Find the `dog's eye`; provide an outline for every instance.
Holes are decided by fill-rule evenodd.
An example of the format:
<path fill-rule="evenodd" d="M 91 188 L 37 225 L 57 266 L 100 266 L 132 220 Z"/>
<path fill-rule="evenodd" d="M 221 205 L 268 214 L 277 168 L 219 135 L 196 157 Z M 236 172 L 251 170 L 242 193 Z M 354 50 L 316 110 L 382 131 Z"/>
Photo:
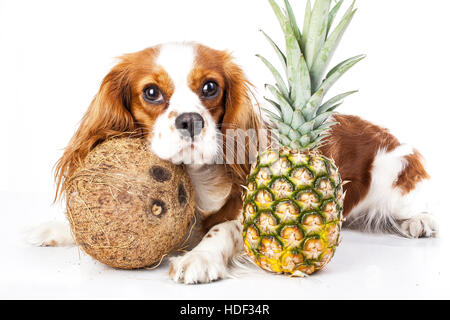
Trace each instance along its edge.
<path fill-rule="evenodd" d="M 154 104 L 160 104 L 164 102 L 164 97 L 161 91 L 155 84 L 144 89 L 143 94 L 144 99 L 148 102 Z"/>
<path fill-rule="evenodd" d="M 219 90 L 219 87 L 217 83 L 213 81 L 209 81 L 205 82 L 202 88 L 202 93 L 203 97 L 209 98 L 214 97 L 218 94 Z"/>

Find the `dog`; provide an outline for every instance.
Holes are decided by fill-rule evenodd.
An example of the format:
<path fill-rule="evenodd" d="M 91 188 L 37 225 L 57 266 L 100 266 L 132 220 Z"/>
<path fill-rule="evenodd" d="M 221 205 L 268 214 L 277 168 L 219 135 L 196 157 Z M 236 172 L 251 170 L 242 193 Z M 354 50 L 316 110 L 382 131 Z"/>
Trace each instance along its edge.
<path fill-rule="evenodd" d="M 264 120 L 252 98 L 252 86 L 229 52 L 216 50 L 197 43 L 169 43 L 155 46 L 136 53 L 124 55 L 105 77 L 98 92 L 84 116 L 78 129 L 66 148 L 56 167 L 57 197 L 65 194 L 65 180 L 83 160 L 91 149 L 109 137 L 126 132 L 140 132 L 156 155 L 177 164 L 184 164 L 194 185 L 197 211 L 201 219 L 201 227 L 196 230 L 201 239 L 195 247 L 184 255 L 172 258 L 169 275 L 174 281 L 187 284 L 211 282 L 229 276 L 229 262 L 242 252 L 243 245 L 240 218 L 242 208 L 241 191 L 251 165 L 250 161 L 217 163 L 217 157 L 227 149 L 223 138 L 235 129 L 262 131 L 265 127 Z M 437 231 L 437 225 L 427 207 L 426 195 L 429 179 L 421 154 L 412 147 L 401 143 L 385 129 L 354 116 L 335 114 L 334 119 L 338 124 L 332 127 L 328 143 L 320 148 L 323 154 L 335 160 L 345 184 L 344 225 L 353 226 L 369 231 L 389 231 L 413 238 L 434 236 Z M 73 243 L 68 226 L 53 224 L 42 226 L 33 231 L 33 242 L 39 245 L 65 245 Z M 247 157 L 250 153 L 250 143 L 239 144 Z"/>

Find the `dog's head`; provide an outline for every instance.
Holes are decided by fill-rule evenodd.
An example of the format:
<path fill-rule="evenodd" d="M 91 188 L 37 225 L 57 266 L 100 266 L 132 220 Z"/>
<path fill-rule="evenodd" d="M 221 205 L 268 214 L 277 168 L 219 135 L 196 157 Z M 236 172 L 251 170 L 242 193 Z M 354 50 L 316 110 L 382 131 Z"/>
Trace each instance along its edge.
<path fill-rule="evenodd" d="M 103 80 L 100 89 L 83 118 L 79 128 L 73 137 L 57 165 L 56 175 L 58 186 L 76 167 L 93 147 L 109 137 L 126 132 L 141 132 L 149 142 L 152 150 L 159 157 L 177 163 L 198 164 L 213 163 L 224 149 L 224 136 L 228 129 L 257 129 L 259 121 L 252 106 L 249 95 L 249 83 L 240 67 L 234 63 L 229 53 L 212 49 L 195 43 L 171 43 L 152 47 L 136 53 L 124 55 Z M 229 164 L 237 176 L 243 177 L 246 171 L 242 165 Z"/>

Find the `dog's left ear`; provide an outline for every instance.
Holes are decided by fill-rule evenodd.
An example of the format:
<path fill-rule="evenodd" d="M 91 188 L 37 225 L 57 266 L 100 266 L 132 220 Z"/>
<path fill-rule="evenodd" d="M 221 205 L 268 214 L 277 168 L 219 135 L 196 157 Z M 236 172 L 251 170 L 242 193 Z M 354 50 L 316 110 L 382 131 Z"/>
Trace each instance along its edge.
<path fill-rule="evenodd" d="M 253 104 L 251 98 L 252 94 L 251 89 L 253 86 L 247 79 L 242 69 L 235 63 L 230 55 L 227 55 L 224 64 L 224 71 L 226 84 L 225 101 L 225 112 L 223 117 L 221 130 L 225 138 L 224 145 L 231 136 L 229 132 L 234 131 L 233 136 L 234 140 L 237 134 L 247 134 L 252 130 L 257 136 L 252 138 L 247 135 L 245 146 L 238 143 L 235 149 L 236 154 L 239 148 L 245 147 L 245 163 L 239 163 L 240 161 L 234 159 L 233 163 L 228 163 L 240 181 L 244 181 L 250 169 L 249 156 L 249 150 L 252 143 L 257 144 L 257 141 L 248 141 L 257 138 L 262 125 L 260 113 Z M 229 152 L 230 148 L 224 146 L 224 152 Z"/>
<path fill-rule="evenodd" d="M 238 128 L 242 129 L 255 128 L 256 124 L 254 121 L 256 117 L 255 109 L 254 111 L 250 97 L 251 95 L 251 90 L 252 84 L 247 79 L 242 69 L 232 60 L 231 56 L 227 56 L 226 62 L 224 64 L 224 69 L 226 84 L 225 107 L 225 113 L 223 118 L 222 129 L 233 129 Z"/>
<path fill-rule="evenodd" d="M 55 177 L 57 185 L 56 199 L 64 193 L 65 189 L 65 179 L 73 173 L 75 168 L 79 167 L 86 156 L 95 146 L 110 137 L 127 132 L 131 132 L 136 129 L 134 120 L 130 111 L 131 99 L 131 91 L 129 75 L 130 67 L 127 61 L 121 60 L 104 78 L 99 90 L 81 121 L 80 125 L 65 150 L 62 157 L 58 161 L 55 168 Z"/>

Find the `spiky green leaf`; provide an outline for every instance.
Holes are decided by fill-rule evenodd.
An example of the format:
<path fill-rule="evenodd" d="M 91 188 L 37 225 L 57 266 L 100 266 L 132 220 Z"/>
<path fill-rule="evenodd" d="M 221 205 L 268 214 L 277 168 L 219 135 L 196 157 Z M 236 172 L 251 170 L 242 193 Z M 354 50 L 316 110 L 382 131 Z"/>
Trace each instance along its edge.
<path fill-rule="evenodd" d="M 311 96 L 311 89 L 310 76 L 308 68 L 305 60 L 302 54 L 299 59 L 299 64 L 294 66 L 291 69 L 291 75 L 294 75 L 291 78 L 292 86 L 291 97 L 294 102 L 294 109 L 297 110 L 304 107 L 307 102 Z"/>
<path fill-rule="evenodd" d="M 310 143 L 311 142 L 311 138 L 307 135 L 304 135 L 298 140 L 300 144 L 303 148 L 307 147 Z"/>
<path fill-rule="evenodd" d="M 270 3 L 274 12 L 277 17 L 284 34 L 286 43 L 286 69 L 287 77 L 290 89 L 290 98 L 294 103 L 294 107 L 295 109 L 303 107 L 303 106 L 309 98 L 311 94 L 310 78 L 308 69 L 305 62 L 298 42 L 297 41 L 290 23 L 287 17 L 282 12 L 280 8 L 274 0 L 269 0 Z"/>
<path fill-rule="evenodd" d="M 366 55 L 362 54 L 363 55 L 358 55 L 345 60 L 338 64 L 334 67 L 327 73 L 326 78 L 327 78 L 331 77 L 333 73 L 336 73 L 339 69 L 343 69 L 344 66 L 349 64 L 352 63 L 349 68 L 346 69 L 345 71 L 346 71 L 355 64 L 360 61 L 366 57 Z"/>
<path fill-rule="evenodd" d="M 314 62 L 311 68 L 310 68 L 312 88 L 314 90 L 319 87 L 326 69 L 329 63 L 332 58 L 335 51 L 341 39 L 352 19 L 356 11 L 357 10 L 353 10 L 353 4 L 347 11 L 341 21 L 333 32 L 329 35 L 320 51 L 315 58 Z"/>
<path fill-rule="evenodd" d="M 291 105 L 290 104 L 273 85 L 266 85 L 266 87 L 277 100 L 279 103 L 281 116 L 285 123 L 291 123 L 293 115 L 293 110 Z"/>
<path fill-rule="evenodd" d="M 306 5 L 304 19 L 303 32 L 302 39 L 303 45 L 304 47 L 302 52 L 305 52 L 305 48 L 308 41 L 309 33 L 309 28 L 311 20 L 311 4 L 310 0 L 307 0 L 307 4 Z"/>
<path fill-rule="evenodd" d="M 330 11 L 331 0 L 316 0 L 312 9 L 310 21 L 308 31 L 308 37 L 305 44 L 305 56 L 308 67 L 311 67 L 316 57 L 324 43 L 325 42 L 328 19 L 329 9 Z"/>
<path fill-rule="evenodd" d="M 302 40 L 302 35 L 297 23 L 296 19 L 291 6 L 288 0 L 284 0 L 285 6 L 289 20 L 295 36 L 300 47 L 303 53 L 304 49 L 304 48 Z"/>
<path fill-rule="evenodd" d="M 286 136 L 288 136 L 290 132 L 293 129 L 288 125 L 286 124 L 282 121 L 275 121 L 275 122 L 280 133 Z"/>
<path fill-rule="evenodd" d="M 334 112 L 329 111 L 321 114 L 316 117 L 313 121 L 314 124 L 313 127 L 315 129 L 319 128 L 322 124 L 332 116 Z"/>
<path fill-rule="evenodd" d="M 298 140 L 301 136 L 301 135 L 298 131 L 290 129 L 292 130 L 289 133 L 288 137 L 292 140 Z"/>
<path fill-rule="evenodd" d="M 265 108 L 262 108 L 262 110 L 266 115 L 272 119 L 274 119 L 278 121 L 282 121 L 282 118 L 278 115 L 270 110 Z"/>
<path fill-rule="evenodd" d="M 278 100 L 278 96 L 281 96 L 281 91 L 280 93 L 279 89 L 274 86 L 270 84 L 265 84 L 265 88 L 272 94 L 272 96 Z M 280 109 L 281 111 L 281 108 Z"/>
<path fill-rule="evenodd" d="M 327 36 L 330 30 L 336 15 L 340 8 L 343 2 L 343 0 L 340 0 L 331 10 L 329 14 L 328 20 L 327 31 Z"/>
<path fill-rule="evenodd" d="M 347 71 L 357 63 L 366 57 L 364 56 L 366 55 L 360 55 L 353 57 L 342 62 L 335 67 L 327 74 L 326 78 L 321 85 L 319 89 L 323 89 L 325 94 L 327 93 L 327 92 L 336 81 Z"/>
<path fill-rule="evenodd" d="M 287 20 L 283 13 L 281 9 L 278 5 L 274 0 L 269 0 L 269 2 L 276 16 L 281 27 L 284 33 L 286 30 L 286 22 Z"/>
<path fill-rule="evenodd" d="M 290 139 L 285 135 L 281 133 L 278 133 L 277 136 L 281 145 L 290 146 L 291 142 L 292 142 L 291 139 Z"/>
<path fill-rule="evenodd" d="M 272 47 L 276 53 L 284 69 L 286 70 L 286 57 L 284 54 L 277 45 L 264 31 L 260 30 L 263 34 Z"/>
<path fill-rule="evenodd" d="M 302 111 L 302 112 L 304 116 L 308 121 L 312 119 L 316 116 L 318 108 L 319 108 L 322 101 L 325 93 L 323 89 L 319 89 L 321 90 L 316 91 L 313 95 L 308 102 L 306 106 Z"/>
<path fill-rule="evenodd" d="M 311 143 L 309 146 L 310 149 L 314 149 L 319 148 L 323 145 L 325 144 L 325 140 L 332 134 L 324 134 L 322 135 Z"/>
<path fill-rule="evenodd" d="M 318 115 L 327 111 L 331 111 L 331 108 L 337 104 L 339 102 L 348 96 L 357 92 L 359 91 L 357 90 L 353 90 L 355 91 L 351 91 L 341 94 L 340 94 L 330 99 L 321 106 L 320 107 L 317 112 Z"/>
<path fill-rule="evenodd" d="M 293 97 L 294 105 L 294 109 L 297 110 L 304 107 L 307 102 L 311 96 L 311 78 L 309 74 L 308 66 L 306 65 L 306 61 L 303 55 L 300 55 L 298 69 L 297 66 L 291 69 L 295 76 L 292 80 L 293 84 L 292 92 L 295 92 L 295 97 Z"/>
<path fill-rule="evenodd" d="M 259 56 L 272 73 L 276 81 L 275 85 L 267 85 L 268 90 L 272 93 L 275 101 L 266 98 L 280 114 L 264 109 L 267 116 L 274 123 L 273 132 L 277 128 L 276 136 L 278 137 L 280 144 L 296 149 L 311 149 L 320 147 L 325 143 L 331 127 L 337 123 L 330 119 L 343 98 L 355 92 L 348 92 L 337 96 L 322 104 L 323 98 L 331 87 L 345 72 L 362 59 L 363 55 L 347 59 L 336 66 L 322 79 L 329 62 L 355 12 L 352 4 L 348 9 L 339 23 L 332 32 L 332 26 L 338 11 L 342 5 L 343 0 L 339 0 L 330 10 L 332 0 L 316 0 L 311 10 L 311 1 L 307 0 L 303 32 L 298 27 L 296 19 L 288 0 L 284 0 L 285 10 L 283 11 L 274 0 L 269 1 L 284 33 L 287 51 L 283 53 L 275 42 L 263 32 L 264 35 L 276 52 L 286 73 L 286 78 L 266 59 Z"/>
<path fill-rule="evenodd" d="M 297 129 L 302 135 L 309 134 L 314 128 L 315 121 L 314 120 L 306 122 Z"/>
<path fill-rule="evenodd" d="M 334 125 L 338 124 L 338 122 L 332 121 L 328 121 L 323 124 L 318 128 L 312 131 L 311 132 L 310 134 L 313 140 L 318 139 L 316 138 L 323 134 L 324 134 L 331 129 Z"/>
<path fill-rule="evenodd" d="M 339 106 L 343 104 L 343 102 L 339 102 L 341 103 L 338 103 L 329 107 L 327 111 L 333 111 L 339 107 Z"/>
<path fill-rule="evenodd" d="M 290 26 L 287 26 L 288 31 L 286 34 L 286 46 L 287 54 L 286 52 L 287 64 L 287 74 L 289 85 L 291 89 L 291 93 L 290 97 L 294 104 L 294 109 L 302 108 L 311 96 L 311 88 L 309 71 L 306 62 Z"/>
<path fill-rule="evenodd" d="M 305 120 L 301 111 L 302 110 L 298 110 L 294 111 L 292 120 L 291 125 L 291 127 L 294 129 L 298 129 L 304 122 L 305 124 Z"/>
<path fill-rule="evenodd" d="M 276 102 L 266 97 L 263 98 L 270 103 L 281 113 L 281 109 L 280 105 Z"/>
<path fill-rule="evenodd" d="M 267 117 L 274 127 L 275 125 L 276 127 L 279 122 L 281 122 L 283 121 L 278 119 L 280 118 L 276 117 L 273 117 L 269 114 L 267 114 Z"/>
<path fill-rule="evenodd" d="M 266 66 L 271 72 L 276 81 L 277 84 L 279 89 L 280 90 L 282 95 L 287 98 L 289 97 L 289 92 L 283 79 L 281 75 L 271 63 L 261 55 L 257 55 L 255 56 L 259 57 Z"/>

